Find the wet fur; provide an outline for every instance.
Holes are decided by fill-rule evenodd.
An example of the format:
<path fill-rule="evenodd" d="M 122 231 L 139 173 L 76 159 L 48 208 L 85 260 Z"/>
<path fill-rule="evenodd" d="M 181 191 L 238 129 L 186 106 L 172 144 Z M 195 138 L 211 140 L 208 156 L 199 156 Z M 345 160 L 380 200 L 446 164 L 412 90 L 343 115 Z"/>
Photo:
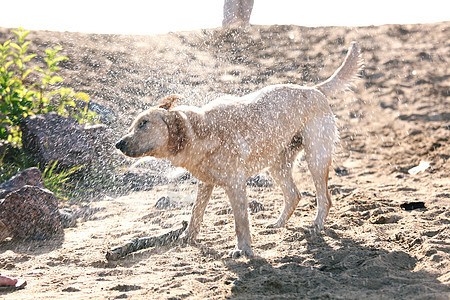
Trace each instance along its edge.
<path fill-rule="evenodd" d="M 245 97 L 220 99 L 212 102 L 200 108 L 189 106 L 173 106 L 180 96 L 172 95 L 165 98 L 159 106 L 150 109 L 140 114 L 133 123 L 128 133 L 116 145 L 125 155 L 136 157 L 149 155 L 159 158 L 169 159 L 174 165 L 186 168 L 199 180 L 197 199 L 194 204 L 190 221 L 184 236 L 187 241 L 194 241 L 199 232 L 205 210 L 215 185 L 221 186 L 227 194 L 234 214 L 237 240 L 235 249 L 230 253 L 233 258 L 242 255 L 253 256 L 247 209 L 246 180 L 249 176 L 267 167 L 283 191 L 285 205 L 277 221 L 269 226 L 274 227 L 284 226 L 294 211 L 301 197 L 292 177 L 292 168 L 299 151 L 304 150 L 307 163 L 315 184 L 318 209 L 313 226 L 313 230 L 322 230 L 331 205 L 331 198 L 328 191 L 328 177 L 335 144 L 338 138 L 334 115 L 329 107 L 327 97 L 351 86 L 362 66 L 359 50 L 354 43 L 340 68 L 327 80 L 313 87 L 305 87 L 297 85 L 276 85 L 267 87 Z"/>
<path fill-rule="evenodd" d="M 176 155 L 185 148 L 188 141 L 187 134 L 186 125 L 185 127 L 184 121 L 180 115 L 175 113 L 169 115 L 164 119 L 167 125 L 168 129 L 168 134 L 169 139 L 168 144 L 168 148 L 172 155 Z"/>

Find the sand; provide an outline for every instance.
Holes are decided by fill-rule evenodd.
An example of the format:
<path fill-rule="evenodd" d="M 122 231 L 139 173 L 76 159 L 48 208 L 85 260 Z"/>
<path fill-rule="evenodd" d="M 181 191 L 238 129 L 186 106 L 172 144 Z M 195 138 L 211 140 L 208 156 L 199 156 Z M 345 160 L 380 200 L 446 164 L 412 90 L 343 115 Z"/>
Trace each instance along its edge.
<path fill-rule="evenodd" d="M 156 103 L 163 96 L 174 92 L 186 95 L 185 104 L 199 105 L 225 94 L 242 95 L 270 84 L 283 83 L 313 84 L 330 76 L 340 64 L 351 41 L 359 41 L 366 67 L 353 93 L 330 100 L 338 120 L 341 139 L 330 176 L 330 186 L 333 204 L 324 232 L 316 236 L 305 233 L 315 214 L 314 188 L 304 161 L 300 158 L 295 168 L 295 179 L 304 196 L 286 228 L 268 230 L 265 226 L 276 219 L 282 207 L 282 194 L 278 187 L 248 188 L 249 199 L 261 202 L 266 210 L 250 214 L 255 259 L 229 259 L 226 254 L 235 246 L 233 220 L 223 189 L 217 188 L 207 209 L 197 246 L 176 246 L 145 250 L 115 262 L 105 261 L 105 251 L 133 238 L 164 233 L 180 227 L 183 220 L 188 220 L 196 186 L 190 183 L 160 186 L 146 192 L 131 192 L 120 197 L 112 190 L 105 190 L 87 204 L 93 213 L 79 220 L 77 226 L 65 230 L 64 235 L 45 241 L 29 241 L 7 240 L 0 243 L 0 269 L 2 274 L 26 279 L 29 285 L 23 290 L 0 294 L 5 299 L 53 298 L 212 299 L 449 299 L 450 295 L 450 170 L 449 157 L 450 107 L 449 94 L 450 22 L 430 24 L 348 28 L 344 27 L 309 28 L 296 26 L 253 26 L 244 32 L 227 32 L 217 29 L 149 36 L 102 35 L 34 31 L 28 36 L 33 42 L 31 49 L 43 52 L 46 47 L 61 45 L 70 60 L 63 63 L 61 73 L 67 85 L 89 94 L 93 100 L 114 110 L 118 120 L 113 124 L 118 136 L 124 132 L 134 116 L 143 109 Z M 181 204 L 177 207 L 163 210 L 155 209 L 156 200 L 169 194 Z M 422 161 L 430 162 L 430 167 L 414 175 L 407 172 Z M 420 200 L 426 207 L 408 211 L 399 205 Z M 0 43 L 9 36 L 8 29 L 0 28 Z M 36 61 L 43 62 L 42 54 Z"/>

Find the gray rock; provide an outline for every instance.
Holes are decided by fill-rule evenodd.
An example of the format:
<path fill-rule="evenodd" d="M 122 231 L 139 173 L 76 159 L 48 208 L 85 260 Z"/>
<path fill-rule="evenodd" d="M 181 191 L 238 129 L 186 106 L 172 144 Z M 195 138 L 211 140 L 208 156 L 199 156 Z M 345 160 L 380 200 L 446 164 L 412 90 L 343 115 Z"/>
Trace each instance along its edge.
<path fill-rule="evenodd" d="M 155 205 L 156 208 L 161 210 L 164 209 L 174 208 L 178 207 L 178 203 L 174 201 L 171 200 L 170 197 L 166 196 L 164 196 L 157 200 L 157 201 Z"/>
<path fill-rule="evenodd" d="M 153 189 L 154 186 L 168 184 L 169 180 L 161 173 L 149 170 L 141 169 L 131 169 L 126 171 L 123 175 L 121 179 L 122 184 L 129 189 L 136 191 L 144 191 Z"/>
<path fill-rule="evenodd" d="M 104 125 L 84 126 L 78 124 L 76 120 L 60 116 L 55 113 L 48 113 L 50 114 L 35 115 L 24 118 L 21 124 L 23 148 L 43 167 L 53 162 L 58 161 L 58 167 L 65 168 L 70 168 L 82 165 L 91 165 L 101 163 L 114 152 L 112 134 L 111 130 Z"/>
<path fill-rule="evenodd" d="M 91 101 L 90 101 L 88 105 L 88 109 L 96 113 L 96 114 L 100 116 L 100 122 L 107 124 L 111 124 L 117 120 L 117 115 L 113 109 L 95 102 Z"/>
<path fill-rule="evenodd" d="M 44 188 L 44 182 L 42 178 L 42 174 L 38 168 L 33 167 L 20 172 L 4 183 L 0 184 L 0 199 L 5 198 L 7 194 L 13 191 L 21 188 L 26 185 L 35 186 L 42 188 Z"/>
<path fill-rule="evenodd" d="M 247 181 L 247 185 L 254 187 L 271 187 L 273 186 L 273 182 L 271 178 L 267 175 L 262 173 L 260 174 L 254 175 L 248 178 Z"/>
<path fill-rule="evenodd" d="M 144 169 L 156 172 L 162 173 L 166 173 L 170 170 L 173 170 L 174 168 L 170 162 L 170 161 L 163 159 L 159 159 L 152 157 L 144 157 L 139 159 L 128 168 L 129 170 L 138 169 Z"/>
<path fill-rule="evenodd" d="M 28 239 L 45 239 L 55 234 L 59 234 L 63 232 L 63 226 L 61 220 L 60 213 L 58 209 L 58 199 L 53 193 L 45 189 L 35 186 L 30 186 L 26 185 L 18 189 L 10 192 L 2 199 L 0 199 L 0 220 L 11 234 L 19 238 Z"/>
<path fill-rule="evenodd" d="M 252 201 L 248 203 L 249 209 L 252 213 L 256 213 L 265 210 L 263 204 L 255 200 L 252 200 Z"/>
<path fill-rule="evenodd" d="M 88 104 L 88 109 L 93 112 L 96 113 L 99 118 L 100 122 L 106 124 L 110 124 L 116 121 L 117 119 L 117 115 L 113 109 L 111 108 L 98 103 L 91 100 Z M 84 110 L 86 102 L 82 100 L 76 100 L 75 102 L 77 107 L 82 110 Z"/>
<path fill-rule="evenodd" d="M 75 227 L 77 223 L 76 217 L 75 213 L 72 210 L 65 208 L 61 209 L 59 209 L 61 223 L 63 227 L 64 228 Z"/>
<path fill-rule="evenodd" d="M 191 179 L 191 174 L 183 168 L 176 168 L 167 160 L 150 157 L 145 157 L 140 159 L 130 166 L 122 176 L 122 183 L 134 191 L 151 190 L 154 186 L 163 185 L 170 183 L 179 183 Z"/>

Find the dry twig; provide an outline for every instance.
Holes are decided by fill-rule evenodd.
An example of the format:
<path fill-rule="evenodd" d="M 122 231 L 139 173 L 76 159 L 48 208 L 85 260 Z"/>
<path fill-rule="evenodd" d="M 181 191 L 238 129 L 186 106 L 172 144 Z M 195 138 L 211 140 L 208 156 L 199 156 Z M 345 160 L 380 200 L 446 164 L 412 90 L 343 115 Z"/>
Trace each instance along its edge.
<path fill-rule="evenodd" d="M 106 259 L 109 261 L 114 261 L 129 254 L 140 250 L 158 246 L 166 246 L 171 244 L 178 240 L 179 237 L 184 231 L 187 227 L 188 223 L 184 220 L 182 223 L 182 228 L 175 230 L 169 232 L 162 235 L 149 237 L 139 238 L 132 240 L 126 244 L 122 246 L 117 247 L 110 250 L 106 253 Z"/>

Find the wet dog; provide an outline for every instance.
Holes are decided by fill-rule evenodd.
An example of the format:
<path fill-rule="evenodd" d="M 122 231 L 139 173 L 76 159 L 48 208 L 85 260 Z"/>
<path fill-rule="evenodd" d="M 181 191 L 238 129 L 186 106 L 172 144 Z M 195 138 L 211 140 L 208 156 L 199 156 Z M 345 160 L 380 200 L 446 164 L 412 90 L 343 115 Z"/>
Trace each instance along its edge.
<path fill-rule="evenodd" d="M 253 256 L 247 208 L 246 178 L 268 167 L 271 174 L 282 190 L 285 198 L 283 211 L 272 227 L 281 227 L 286 223 L 294 211 L 301 197 L 292 177 L 293 163 L 300 151 L 304 150 L 307 163 L 315 185 L 318 209 L 313 225 L 313 230 L 322 230 L 331 206 L 331 200 L 328 190 L 328 180 L 329 170 L 338 136 L 334 115 L 329 106 L 327 98 L 339 92 L 350 88 L 362 67 L 362 60 L 357 45 L 353 42 L 343 63 L 329 79 L 312 87 L 288 84 L 272 85 L 251 94 L 242 97 L 218 99 L 202 107 L 184 106 L 173 107 L 179 96 L 171 95 L 165 98 L 161 104 L 142 113 L 135 119 L 128 132 L 115 146 L 126 155 L 132 157 L 150 156 L 169 159 L 173 165 L 185 168 L 193 174 L 199 181 L 197 198 L 193 207 L 190 222 L 184 236 L 189 241 L 194 241 L 198 234 L 205 210 L 215 185 L 221 186 L 228 196 L 234 215 L 237 240 L 235 248 L 230 254 L 233 258 L 242 255 Z"/>

